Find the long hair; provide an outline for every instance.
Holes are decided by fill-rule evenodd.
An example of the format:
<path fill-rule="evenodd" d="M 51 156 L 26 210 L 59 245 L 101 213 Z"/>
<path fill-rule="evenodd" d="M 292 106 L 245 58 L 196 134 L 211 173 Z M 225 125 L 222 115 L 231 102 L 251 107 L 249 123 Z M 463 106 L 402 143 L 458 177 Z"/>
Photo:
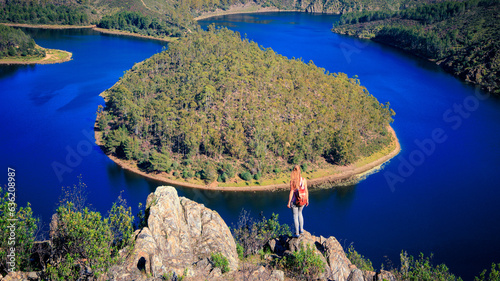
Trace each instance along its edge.
<path fill-rule="evenodd" d="M 295 165 L 291 173 L 291 188 L 294 190 L 298 189 L 300 185 L 301 174 L 301 170 L 299 166 L 297 165 Z"/>

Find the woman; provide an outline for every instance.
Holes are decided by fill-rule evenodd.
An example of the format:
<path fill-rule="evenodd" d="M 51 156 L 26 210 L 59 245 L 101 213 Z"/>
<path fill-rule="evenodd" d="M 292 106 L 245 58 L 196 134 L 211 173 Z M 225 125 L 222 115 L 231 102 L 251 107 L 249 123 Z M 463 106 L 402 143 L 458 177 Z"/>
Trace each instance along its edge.
<path fill-rule="evenodd" d="M 303 227 L 303 223 L 304 225 L 302 211 L 304 206 L 308 206 L 308 194 L 307 183 L 306 179 L 301 177 L 301 171 L 299 166 L 295 165 L 293 169 L 291 174 L 290 189 L 289 198 L 287 207 L 292 208 L 295 228 L 295 233 L 294 237 L 299 237 L 304 231 Z"/>

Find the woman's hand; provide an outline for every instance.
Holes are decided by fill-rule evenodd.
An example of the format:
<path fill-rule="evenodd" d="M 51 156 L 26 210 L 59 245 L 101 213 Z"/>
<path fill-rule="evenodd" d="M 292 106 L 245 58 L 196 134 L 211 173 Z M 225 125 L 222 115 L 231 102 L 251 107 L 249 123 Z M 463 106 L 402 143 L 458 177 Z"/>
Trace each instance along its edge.
<path fill-rule="evenodd" d="M 289 208 L 291 208 L 290 203 L 290 201 L 287 206 Z"/>

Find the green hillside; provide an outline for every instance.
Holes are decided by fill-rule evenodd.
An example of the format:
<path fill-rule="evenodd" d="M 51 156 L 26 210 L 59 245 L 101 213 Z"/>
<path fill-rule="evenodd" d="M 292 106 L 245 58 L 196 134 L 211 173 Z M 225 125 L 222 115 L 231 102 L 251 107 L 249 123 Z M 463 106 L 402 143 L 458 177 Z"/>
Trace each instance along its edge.
<path fill-rule="evenodd" d="M 41 57 L 41 58 L 45 57 L 45 51 L 36 47 L 35 41 L 31 37 L 20 30 L 11 27 L 0 25 L 0 59 L 5 58 L 23 57 L 32 56 Z"/>
<path fill-rule="evenodd" d="M 326 73 L 311 62 L 307 64 L 299 60 L 290 60 L 269 49 L 263 50 L 255 43 L 240 39 L 239 35 L 225 29 L 217 30 L 213 28 L 207 32 L 199 32 L 170 44 L 168 49 L 135 66 L 114 86 L 105 92 L 106 106 L 99 114 L 98 127 L 103 133 L 104 147 L 107 152 L 123 159 L 135 160 L 144 171 L 175 173 L 186 178 L 196 176 L 208 182 L 214 180 L 225 181 L 239 175 L 244 179 L 265 177 L 283 170 L 293 164 L 300 163 L 310 167 L 322 167 L 334 164 L 348 164 L 362 157 L 370 155 L 387 146 L 392 139 L 386 128 L 392 120 L 393 111 L 386 105 L 381 104 L 354 78 L 349 78 L 343 73 Z"/>
<path fill-rule="evenodd" d="M 240 0 L 132 0 L 125 1 L 119 0 L 42 0 L 38 1 L 30 0 L 0 0 L 0 22 L 10 23 L 64 25 L 97 25 L 102 28 L 120 30 L 157 37 L 178 37 L 200 29 L 194 18 L 200 15 L 243 5 L 251 5 L 259 7 L 272 7 L 284 10 L 296 10 L 310 12 L 329 13 L 340 14 L 355 11 L 366 11 L 387 9 L 392 10 L 398 10 L 416 6 L 424 2 L 435 2 L 441 0 L 428 0 L 424 1 L 410 0 L 392 0 L 388 1 L 376 0 Z"/>
<path fill-rule="evenodd" d="M 448 71 L 467 81 L 477 83 L 492 93 L 500 94 L 499 84 L 500 70 L 500 18 L 498 12 L 500 8 L 500 0 L 470 0 L 462 2 L 445 2 L 437 4 L 427 5 L 398 12 L 384 11 L 344 14 L 338 24 L 334 26 L 333 31 L 337 33 L 350 35 L 369 39 L 398 47 L 415 54 L 435 61 Z"/>

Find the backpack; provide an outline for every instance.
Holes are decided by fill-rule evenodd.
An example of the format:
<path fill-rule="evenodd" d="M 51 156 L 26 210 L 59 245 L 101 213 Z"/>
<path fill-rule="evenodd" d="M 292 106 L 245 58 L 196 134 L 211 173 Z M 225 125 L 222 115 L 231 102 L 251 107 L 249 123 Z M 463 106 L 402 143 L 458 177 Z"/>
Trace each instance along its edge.
<path fill-rule="evenodd" d="M 301 178 L 300 183 L 298 190 L 295 191 L 295 195 L 296 199 L 295 201 L 295 205 L 299 207 L 306 205 L 307 202 L 306 189 L 304 185 L 304 180 L 305 179 Z"/>

